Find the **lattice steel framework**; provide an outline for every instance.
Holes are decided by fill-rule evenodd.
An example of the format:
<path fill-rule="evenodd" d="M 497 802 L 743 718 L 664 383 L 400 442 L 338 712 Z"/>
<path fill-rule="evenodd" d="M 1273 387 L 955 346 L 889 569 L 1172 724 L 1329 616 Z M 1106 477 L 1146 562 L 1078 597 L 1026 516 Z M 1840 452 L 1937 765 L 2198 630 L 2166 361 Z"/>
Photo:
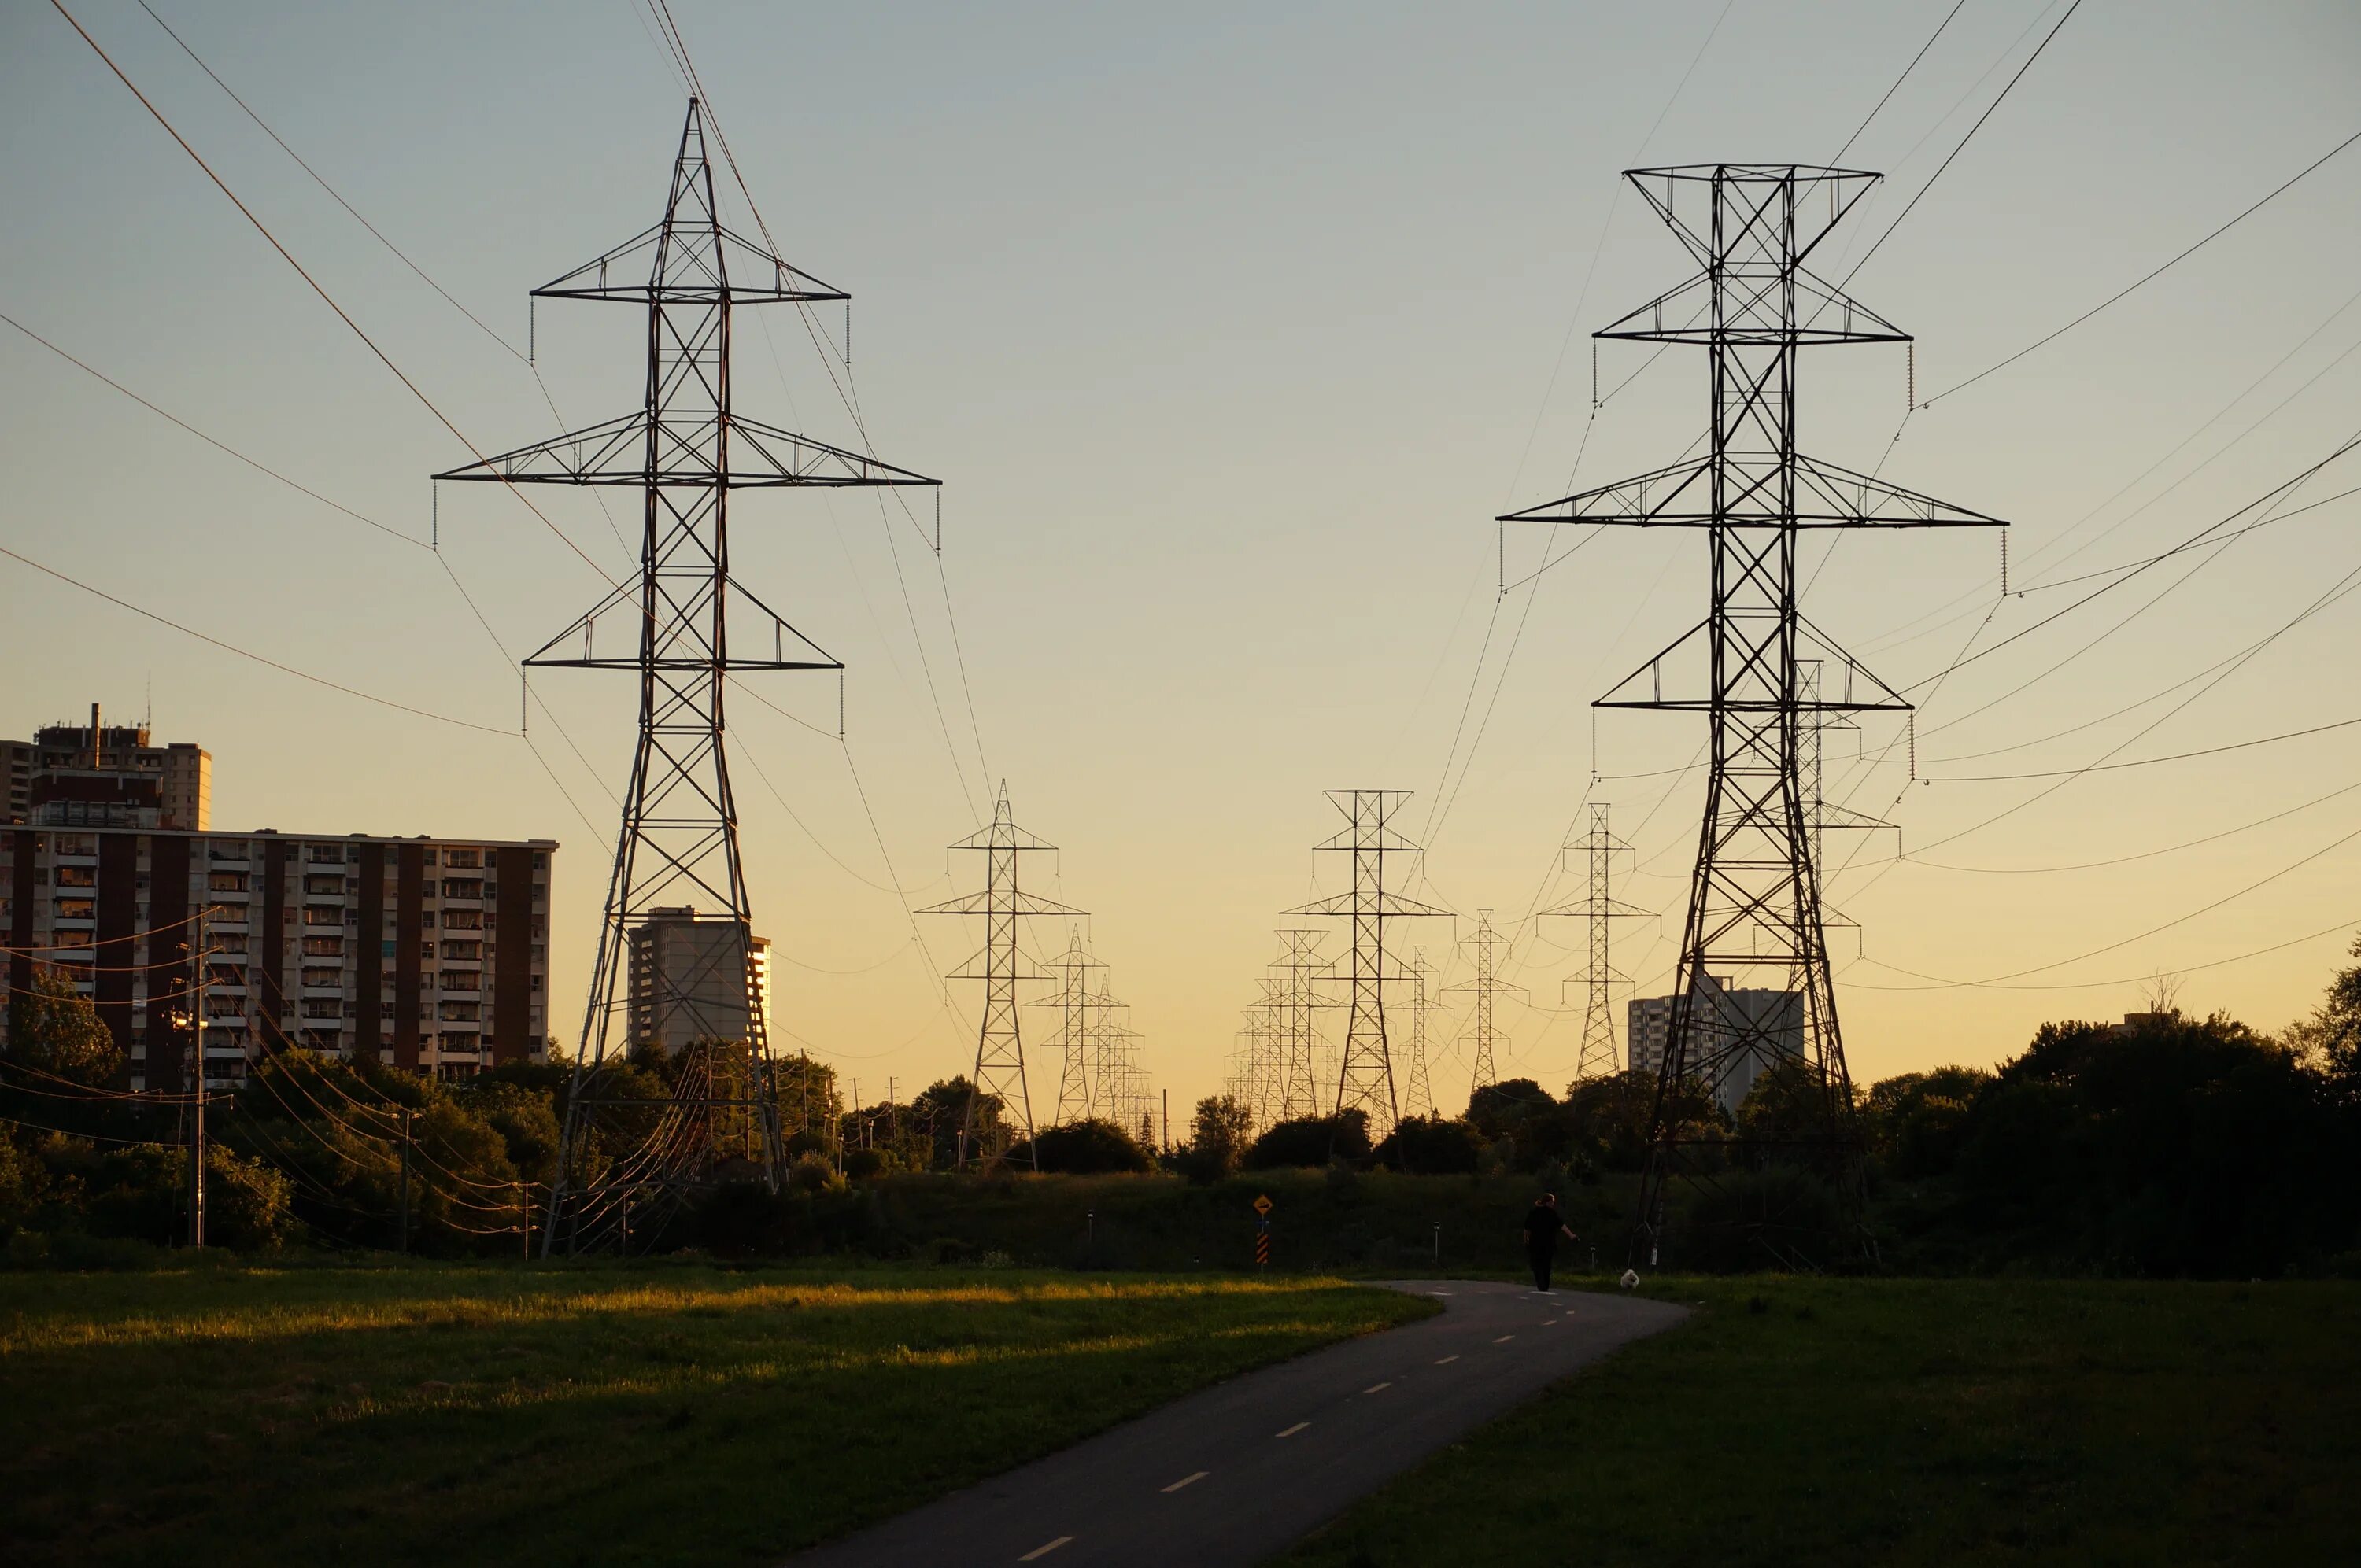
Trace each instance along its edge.
<path fill-rule="evenodd" d="M 958 1162 L 963 1166 L 972 1157 L 989 1166 L 1004 1158 L 1011 1133 L 1024 1141 L 1038 1168 L 1016 991 L 1018 983 L 1049 978 L 1027 962 L 1019 943 L 1019 920 L 1026 916 L 1076 916 L 1086 912 L 1023 891 L 1019 884 L 1019 861 L 1022 854 L 1055 849 L 1013 823 L 1005 781 L 1000 784 L 992 824 L 950 846 L 987 855 L 986 888 L 918 912 L 925 914 L 980 916 L 985 920 L 984 946 L 948 977 L 982 981 L 986 989 L 975 1064 L 958 1146 Z M 978 1137 L 980 1113 L 986 1100 L 996 1100 L 1014 1121 Z"/>
<path fill-rule="evenodd" d="M 1907 341 L 1905 334 L 1809 271 L 1805 262 L 1878 176 L 1824 167 L 1716 164 L 1629 171 L 1627 177 L 1698 263 L 1697 275 L 1596 334 L 1600 338 L 1699 345 L 1707 349 L 1709 441 L 1704 455 L 1499 520 L 1690 527 L 1708 532 L 1711 593 L 1706 620 L 1600 700 L 1598 706 L 1705 712 L 1709 718 L 1709 772 L 1664 1072 L 1652 1117 L 1652 1152 L 1637 1213 L 1634 1251 L 1656 1260 L 1664 1233 L 1667 1184 L 1677 1176 L 1715 1182 L 1730 1155 L 1718 1133 L 1684 1121 L 1685 1080 L 1716 1090 L 1733 1070 L 1791 1059 L 1799 1048 L 1763 1025 L 1777 1010 L 1746 1009 L 1705 978 L 1759 974 L 1803 996 L 1802 1053 L 1820 1087 L 1818 1125 L 1780 1141 L 1832 1177 L 1851 1218 L 1839 1246 L 1868 1241 L 1859 1223 L 1860 1149 L 1820 914 L 1819 872 L 1802 790 L 1799 743 L 1811 714 L 1906 709 L 1906 704 L 1799 613 L 1795 565 L 1802 530 L 1991 526 L 1995 520 L 1799 454 L 1795 444 L 1797 351 L 1806 345 Z M 1829 1246 L 1832 1238 L 1798 1230 L 1791 1216 L 1763 1212 L 1747 1220 L 1748 1234 L 1784 1261 Z M 1821 659 L 1824 690 L 1811 699 L 1798 687 L 1801 664 Z M 1741 1146 L 1741 1165 L 1763 1157 Z"/>
<path fill-rule="evenodd" d="M 1318 1013 L 1337 1004 L 1320 992 L 1320 982 L 1333 976 L 1334 965 L 1318 952 L 1326 934 L 1312 928 L 1282 928 L 1278 932 L 1282 950 L 1274 967 L 1279 978 L 1267 994 L 1276 1013 L 1277 1069 L 1276 1117 L 1281 1121 L 1318 1115 L 1321 1108 L 1322 1059 L 1325 1047 L 1318 1025 Z"/>
<path fill-rule="evenodd" d="M 1367 1114 L 1373 1142 L 1389 1135 L 1399 1117 L 1399 1100 L 1387 1035 L 1385 983 L 1409 978 L 1407 972 L 1389 966 L 1384 941 L 1384 925 L 1390 919 L 1444 916 L 1447 913 L 1386 890 L 1385 858 L 1418 853 L 1418 847 L 1389 825 L 1392 815 L 1410 795 L 1407 791 L 1351 789 L 1325 791 L 1330 802 L 1346 817 L 1350 827 L 1315 849 L 1352 856 L 1352 890 L 1287 912 L 1291 916 L 1329 916 L 1349 920 L 1352 938 L 1349 1013 L 1334 1106 L 1337 1116 L 1356 1108 Z"/>
<path fill-rule="evenodd" d="M 1586 922 L 1588 954 L 1584 981 L 1587 991 L 1583 1037 L 1577 1062 L 1576 1080 L 1587 1080 L 1612 1076 L 1620 1069 L 1611 1003 L 1613 988 L 1629 981 L 1611 965 L 1611 925 L 1618 918 L 1647 917 L 1650 913 L 1612 898 L 1611 886 L 1615 858 L 1629 853 L 1631 847 L 1609 830 L 1609 803 L 1592 802 L 1588 808 L 1588 832 L 1568 850 L 1582 855 L 1587 876 L 1587 897 L 1543 913 L 1580 918 Z"/>
<path fill-rule="evenodd" d="M 1507 1037 L 1498 1025 L 1494 1003 L 1499 996 L 1526 994 L 1524 988 L 1503 981 L 1498 977 L 1498 951 L 1501 944 L 1489 908 L 1477 912 L 1476 931 L 1466 943 L 1473 959 L 1474 971 L 1470 979 L 1446 990 L 1446 994 L 1465 993 L 1474 997 L 1471 1027 L 1473 1061 L 1470 1095 L 1498 1082 L 1497 1048 Z"/>
<path fill-rule="evenodd" d="M 532 294 L 538 297 L 623 302 L 647 312 L 644 404 L 633 413 L 436 476 L 437 479 L 636 488 L 643 493 L 640 571 L 525 662 L 532 666 L 634 671 L 641 684 L 639 727 L 553 1190 L 544 1250 L 620 1245 L 627 1234 L 618 1205 L 652 1188 L 672 1199 L 710 1173 L 723 1122 L 734 1122 L 759 1151 L 761 1175 L 775 1186 L 782 1169 L 774 1064 L 751 964 L 744 1008 L 716 1023 L 736 1049 L 730 1058 L 680 1064 L 679 1085 L 638 1150 L 585 1182 L 586 1137 L 603 1107 L 642 1102 L 604 1090 L 619 1018 L 627 1012 L 626 959 L 632 931 L 660 905 L 706 905 L 736 924 L 738 944 L 751 953 L 751 915 L 724 741 L 724 688 L 732 671 L 841 670 L 841 666 L 730 576 L 728 496 L 736 488 L 936 484 L 935 480 L 735 414 L 730 393 L 732 307 L 849 298 L 727 228 L 719 218 L 698 104 L 690 101 L 661 223 Z"/>
<path fill-rule="evenodd" d="M 1060 978 L 1059 994 L 1027 1004 L 1039 1008 L 1055 1010 L 1059 1028 L 1053 1043 L 1060 1050 L 1060 1085 L 1050 1124 L 1059 1125 L 1093 1114 L 1093 1078 L 1091 1071 L 1093 1048 L 1089 1025 L 1089 972 L 1107 967 L 1089 955 L 1082 944 L 1079 927 L 1071 928 L 1069 948 L 1061 955 L 1046 962 L 1045 968 Z"/>
<path fill-rule="evenodd" d="M 1402 1103 L 1405 1116 L 1432 1118 L 1439 1114 L 1431 1086 L 1428 1018 L 1433 1013 L 1446 1010 L 1432 998 L 1433 970 L 1427 959 L 1424 946 L 1414 947 L 1410 970 L 1413 978 L 1410 1064 Z"/>

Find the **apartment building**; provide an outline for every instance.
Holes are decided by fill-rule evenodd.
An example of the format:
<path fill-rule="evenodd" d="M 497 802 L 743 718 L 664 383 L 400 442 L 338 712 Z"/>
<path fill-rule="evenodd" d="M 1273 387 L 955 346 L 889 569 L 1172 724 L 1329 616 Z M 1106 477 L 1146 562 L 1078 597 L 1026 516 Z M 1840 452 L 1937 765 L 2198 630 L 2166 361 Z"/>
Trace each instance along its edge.
<path fill-rule="evenodd" d="M 133 1089 L 173 1090 L 185 1084 L 192 1004 L 203 981 L 207 1082 L 235 1084 L 260 1054 L 292 1045 L 341 1055 L 366 1051 L 405 1069 L 463 1077 L 501 1061 L 543 1055 L 548 1025 L 547 948 L 555 842 L 298 837 L 269 830 L 231 834 L 133 828 L 22 826 L 0 828 L 0 917 L 11 987 L 30 987 L 36 964 L 52 964 L 71 976 L 125 1053 Z M 192 968 L 191 943 L 198 913 L 206 912 L 202 974 Z"/>
<path fill-rule="evenodd" d="M 48 826 L 138 828 L 203 831 L 210 828 L 211 756 L 203 747 L 184 742 L 155 746 L 148 725 L 104 726 L 99 705 L 92 705 L 89 725 L 55 724 L 40 727 L 31 741 L 0 741 L 0 773 L 5 773 L 6 823 Z"/>
<path fill-rule="evenodd" d="M 1728 1033 L 1741 1021 L 1745 1033 L 1762 1042 L 1766 1049 L 1738 1051 L 1721 1063 L 1713 1090 L 1715 1099 L 1733 1115 L 1773 1058 L 1800 1058 L 1804 1048 L 1804 998 L 1798 992 L 1763 988 L 1732 988 L 1710 974 L 1699 981 L 1696 1015 L 1709 1029 L 1718 1021 Z M 1632 998 L 1627 1009 L 1627 1047 L 1629 1067 L 1634 1071 L 1660 1072 L 1668 1048 L 1675 997 Z"/>
<path fill-rule="evenodd" d="M 702 916 L 692 906 L 652 908 L 628 933 L 631 1042 L 651 1045 L 668 1053 L 700 1040 L 746 1040 L 750 994 L 759 998 L 764 1019 L 771 1017 L 769 939 L 747 937 L 735 918 L 719 915 Z"/>

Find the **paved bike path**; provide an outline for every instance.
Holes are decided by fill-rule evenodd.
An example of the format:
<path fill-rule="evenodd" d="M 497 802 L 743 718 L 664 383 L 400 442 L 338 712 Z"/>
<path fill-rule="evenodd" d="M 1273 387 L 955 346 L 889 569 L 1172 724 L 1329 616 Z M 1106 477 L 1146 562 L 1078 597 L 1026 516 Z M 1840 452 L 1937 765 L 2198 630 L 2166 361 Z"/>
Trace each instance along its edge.
<path fill-rule="evenodd" d="M 1301 1537 L 1429 1454 L 1540 1393 L 1555 1379 L 1685 1317 L 1686 1309 L 1646 1299 L 1447 1280 L 1392 1282 L 1393 1288 L 1441 1299 L 1445 1311 L 1420 1322 L 1342 1343 L 1211 1387 L 1069 1448 L 790 1561 L 792 1568 L 910 1563 L 1042 1563 L 1047 1568 L 1184 1564 L 1206 1568 L 1255 1563 Z"/>

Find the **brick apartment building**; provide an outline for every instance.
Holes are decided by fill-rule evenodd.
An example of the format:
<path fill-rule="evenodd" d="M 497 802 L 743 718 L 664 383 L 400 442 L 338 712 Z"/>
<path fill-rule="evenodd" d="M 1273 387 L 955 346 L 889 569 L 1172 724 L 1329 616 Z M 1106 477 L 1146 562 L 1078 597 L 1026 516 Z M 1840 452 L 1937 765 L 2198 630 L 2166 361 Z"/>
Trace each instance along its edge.
<path fill-rule="evenodd" d="M 203 747 L 184 742 L 155 746 L 148 725 L 104 726 L 99 705 L 93 704 L 88 727 L 56 723 L 39 728 L 31 741 L 0 741 L 0 784 L 5 790 L 0 822 L 58 826 L 152 827 L 203 831 L 210 828 L 211 756 Z"/>
<path fill-rule="evenodd" d="M 173 1091 L 185 1083 L 188 1030 L 181 1022 L 194 993 L 188 946 L 194 915 L 210 906 L 204 979 L 208 1082 L 235 1083 L 259 1054 L 292 1044 L 326 1052 L 366 1052 L 407 1069 L 456 1077 L 543 1052 L 547 1031 L 547 944 L 555 843 L 209 832 L 159 827 L 0 827 L 0 930 L 14 992 L 32 986 L 36 963 L 54 964 L 71 976 L 125 1053 L 133 1089 Z M 0 1009 L 0 1048 L 5 1048 L 5 1009 Z"/>

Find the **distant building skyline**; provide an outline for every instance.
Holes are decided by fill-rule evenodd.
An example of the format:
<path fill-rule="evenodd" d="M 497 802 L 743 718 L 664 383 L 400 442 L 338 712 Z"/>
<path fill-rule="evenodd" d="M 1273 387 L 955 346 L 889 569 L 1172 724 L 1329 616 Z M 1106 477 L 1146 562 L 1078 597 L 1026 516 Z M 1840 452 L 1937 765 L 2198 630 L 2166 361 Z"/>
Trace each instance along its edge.
<path fill-rule="evenodd" d="M 749 1034 L 749 996 L 758 996 L 766 1025 L 772 1014 L 769 939 L 759 936 L 740 937 L 741 927 L 728 916 L 701 914 L 692 905 L 652 908 L 629 933 L 630 1043 L 649 1045 L 669 1055 L 700 1040 L 744 1041 Z"/>
<path fill-rule="evenodd" d="M 1745 1018 L 1749 1028 L 1775 1042 L 1774 1048 L 1790 1059 L 1801 1058 L 1804 1030 L 1803 999 L 1800 992 L 1769 988 L 1733 988 L 1708 973 L 1699 981 L 1698 990 L 1718 992 L 1718 1008 Z M 1660 1072 L 1669 1043 L 1675 996 L 1631 999 L 1627 1012 L 1627 1059 L 1632 1071 Z M 1767 1064 L 1752 1050 L 1732 1057 L 1711 1087 L 1716 1102 L 1734 1116 Z"/>
<path fill-rule="evenodd" d="M 104 726 L 101 703 L 92 702 L 87 724 L 56 723 L 38 727 L 30 741 L 0 741 L 0 771 L 5 773 L 7 823 L 51 826 L 147 828 L 203 831 L 211 827 L 211 755 L 192 741 L 155 746 L 148 720 L 133 725 Z"/>

